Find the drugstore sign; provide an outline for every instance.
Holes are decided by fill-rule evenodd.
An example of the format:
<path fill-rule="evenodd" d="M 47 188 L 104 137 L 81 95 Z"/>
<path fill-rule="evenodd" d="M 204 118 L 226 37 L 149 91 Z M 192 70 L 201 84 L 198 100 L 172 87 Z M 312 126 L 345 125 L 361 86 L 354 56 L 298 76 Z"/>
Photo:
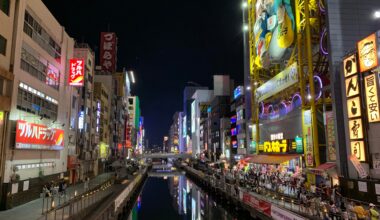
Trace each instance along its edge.
<path fill-rule="evenodd" d="M 52 128 L 48 128 L 47 126 L 38 124 L 30 123 L 18 119 L 16 127 L 16 149 L 35 149 L 58 150 L 62 150 L 64 147 L 64 130 Z"/>
<path fill-rule="evenodd" d="M 70 66 L 69 85 L 72 86 L 83 86 L 84 82 L 84 59 L 70 59 Z"/>

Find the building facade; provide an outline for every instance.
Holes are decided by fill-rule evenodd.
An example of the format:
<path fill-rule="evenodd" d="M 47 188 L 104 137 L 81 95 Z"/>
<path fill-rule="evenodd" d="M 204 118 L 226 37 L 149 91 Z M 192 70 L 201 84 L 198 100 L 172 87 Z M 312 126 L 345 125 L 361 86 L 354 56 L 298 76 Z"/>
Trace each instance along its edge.
<path fill-rule="evenodd" d="M 199 156 L 204 151 L 203 138 L 201 138 L 203 135 L 203 126 L 201 130 L 201 123 L 199 123 L 205 119 L 203 118 L 207 118 L 207 110 L 213 97 L 213 90 L 211 90 L 197 89 L 194 93 L 192 97 L 193 101 L 191 105 L 191 131 L 192 149 L 191 151 L 193 156 Z"/>
<path fill-rule="evenodd" d="M 41 186 L 47 181 L 63 178 L 66 174 L 69 137 L 69 111 L 68 107 L 70 103 L 73 91 L 68 85 L 68 73 L 69 60 L 74 54 L 74 40 L 70 38 L 63 28 L 40 0 L 32 0 L 30 1 L 17 1 L 17 5 L 11 5 L 9 10 L 10 21 L 3 24 L 8 25 L 13 22 L 13 31 L 15 38 L 12 39 L 13 45 L 9 47 L 10 42 L 7 42 L 11 59 L 9 64 L 14 75 L 14 79 L 12 87 L 12 99 L 7 127 L 5 134 L 5 143 L 2 176 L 2 209 L 27 202 L 39 196 Z M 3 60 L 1 64 L 7 64 Z"/>

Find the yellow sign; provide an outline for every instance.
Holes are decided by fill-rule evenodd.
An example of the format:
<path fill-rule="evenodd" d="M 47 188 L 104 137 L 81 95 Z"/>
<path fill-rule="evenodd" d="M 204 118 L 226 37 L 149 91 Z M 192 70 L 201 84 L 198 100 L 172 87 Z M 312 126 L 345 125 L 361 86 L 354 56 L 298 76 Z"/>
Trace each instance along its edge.
<path fill-rule="evenodd" d="M 345 77 L 348 77 L 352 75 L 357 73 L 357 63 L 356 54 L 354 54 L 350 56 L 346 58 L 345 58 L 343 63 L 344 73 Z"/>
<path fill-rule="evenodd" d="M 288 144 L 287 140 L 278 140 L 274 141 L 268 141 L 264 142 L 263 147 L 263 152 L 268 153 L 286 153 L 288 150 Z"/>
<path fill-rule="evenodd" d="M 109 145 L 106 144 L 102 142 L 100 142 L 99 147 L 99 154 L 100 158 L 107 158 L 108 156 L 108 151 Z"/>
<path fill-rule="evenodd" d="M 374 33 L 369 36 L 365 38 L 357 43 L 358 51 L 359 58 L 360 72 L 364 72 L 369 70 L 378 66 L 377 44 L 376 38 L 376 34 Z"/>
<path fill-rule="evenodd" d="M 305 163 L 307 167 L 313 167 L 314 165 L 314 158 L 313 143 L 313 139 L 311 121 L 311 112 L 310 110 L 306 110 L 303 112 L 304 116 L 304 121 L 302 129 L 303 129 L 303 134 L 305 158 Z"/>
<path fill-rule="evenodd" d="M 360 118 L 358 119 L 350 119 L 349 122 L 349 127 L 350 139 L 362 139 L 363 137 L 363 126 L 362 119 Z"/>
<path fill-rule="evenodd" d="M 348 99 L 347 100 L 348 118 L 360 117 L 361 115 L 361 105 L 360 98 L 359 96 L 354 98 Z"/>
<path fill-rule="evenodd" d="M 377 83 L 376 76 L 372 74 L 365 77 L 365 83 L 366 97 L 366 101 L 368 120 L 370 122 L 378 122 L 380 121 L 379 102 L 377 87 Z"/>
<path fill-rule="evenodd" d="M 351 141 L 351 154 L 356 156 L 356 158 L 360 161 L 365 161 L 365 150 L 364 141 Z"/>
<path fill-rule="evenodd" d="M 345 80 L 346 94 L 346 98 L 351 97 L 359 94 L 360 90 L 359 88 L 358 75 L 355 75 L 355 76 L 348 78 Z"/>

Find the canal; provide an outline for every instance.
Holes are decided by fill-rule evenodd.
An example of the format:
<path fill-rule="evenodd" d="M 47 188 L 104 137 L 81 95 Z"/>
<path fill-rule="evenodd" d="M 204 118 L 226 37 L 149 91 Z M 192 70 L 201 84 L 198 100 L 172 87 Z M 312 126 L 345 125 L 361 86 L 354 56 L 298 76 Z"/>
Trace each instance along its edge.
<path fill-rule="evenodd" d="M 238 216 L 238 213 L 234 213 L 225 209 L 226 206 L 224 206 L 218 202 L 188 178 L 184 175 L 179 175 L 171 176 L 168 173 L 168 176 L 160 177 L 148 177 L 143 188 L 141 193 L 137 199 L 135 204 L 129 216 L 124 219 L 127 220 L 188 220 L 206 220 L 210 219 L 223 220 L 233 220 L 250 219 L 245 216 Z"/>

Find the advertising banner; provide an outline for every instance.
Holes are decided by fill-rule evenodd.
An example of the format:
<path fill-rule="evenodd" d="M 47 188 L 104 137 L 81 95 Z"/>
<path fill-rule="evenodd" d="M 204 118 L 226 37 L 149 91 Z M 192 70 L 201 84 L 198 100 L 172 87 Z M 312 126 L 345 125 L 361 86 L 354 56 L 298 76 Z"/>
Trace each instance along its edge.
<path fill-rule="evenodd" d="M 274 205 L 272 205 L 271 208 L 271 217 L 275 220 L 306 220 L 306 218 L 304 218 L 295 214 L 295 213 L 288 211 L 285 209 L 280 208 Z"/>
<path fill-rule="evenodd" d="M 304 120 L 303 129 L 304 141 L 305 151 L 304 149 L 305 155 L 305 163 L 307 167 L 313 167 L 314 163 L 313 144 L 312 128 L 311 123 L 311 112 L 310 110 L 306 110 L 303 112 L 304 116 Z"/>
<path fill-rule="evenodd" d="M 62 150 L 64 147 L 64 130 L 57 129 L 53 128 L 46 127 L 48 126 L 31 123 L 26 122 L 18 119 L 16 127 L 16 149 L 35 149 L 58 150 Z"/>
<path fill-rule="evenodd" d="M 85 71 L 84 66 L 84 59 L 70 59 L 70 66 L 69 85 L 72 86 L 83 86 L 84 82 L 84 75 Z"/>
<path fill-rule="evenodd" d="M 377 44 L 376 33 L 374 33 L 358 42 L 357 45 L 359 58 L 359 62 L 360 72 L 365 72 L 370 70 L 378 66 L 378 57 Z"/>
<path fill-rule="evenodd" d="M 117 38 L 115 33 L 111 32 L 101 32 L 101 38 L 100 43 L 101 41 L 100 50 L 100 64 L 102 68 L 103 71 L 111 73 L 115 72 L 116 68 L 116 58 L 117 42 Z"/>
<path fill-rule="evenodd" d="M 298 81 L 297 63 L 296 62 L 291 65 L 266 82 L 258 88 L 256 92 L 256 96 L 258 100 L 258 102 L 260 102 L 276 94 L 293 85 L 297 83 Z"/>
<path fill-rule="evenodd" d="M 326 131 L 326 135 L 328 151 L 328 161 L 336 161 L 336 157 L 335 140 L 335 129 L 334 116 L 332 111 L 330 111 L 325 113 L 325 119 Z"/>
<path fill-rule="evenodd" d="M 252 207 L 258 210 L 259 210 L 265 214 L 269 216 L 271 215 L 271 204 L 263 200 L 261 200 L 255 197 L 251 194 L 247 192 L 243 192 L 242 199 L 243 197 L 243 202 Z"/>
<path fill-rule="evenodd" d="M 379 100 L 377 87 L 378 85 L 378 80 L 376 80 L 376 78 L 375 74 L 372 74 L 365 77 L 366 104 L 367 108 L 368 121 L 371 123 L 374 122 L 379 122 L 380 120 Z"/>
<path fill-rule="evenodd" d="M 350 160 L 354 166 L 357 171 L 360 178 L 366 178 L 368 175 L 367 171 L 364 169 L 360 162 L 355 155 L 351 155 L 350 158 Z"/>

